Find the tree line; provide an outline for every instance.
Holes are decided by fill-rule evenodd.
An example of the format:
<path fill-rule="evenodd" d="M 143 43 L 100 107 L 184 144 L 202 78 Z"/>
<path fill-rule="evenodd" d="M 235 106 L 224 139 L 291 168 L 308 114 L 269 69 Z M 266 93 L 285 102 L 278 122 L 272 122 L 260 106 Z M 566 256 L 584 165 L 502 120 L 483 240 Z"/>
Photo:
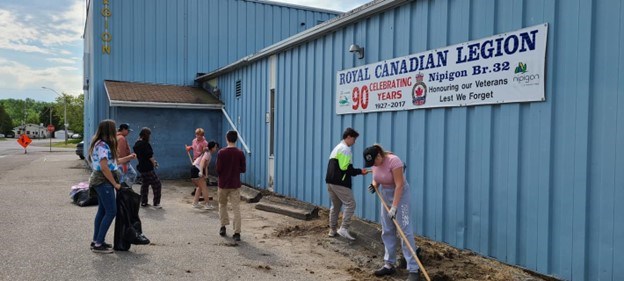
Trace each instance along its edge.
<path fill-rule="evenodd" d="M 24 100 L 16 99 L 4 99 L 0 100 L 0 133 L 5 134 L 11 132 L 14 128 L 24 124 L 39 124 L 43 123 L 46 127 L 50 122 L 50 109 L 51 111 L 51 123 L 57 131 L 63 128 L 65 103 L 67 101 L 67 114 L 68 130 L 83 135 L 84 125 L 83 112 L 84 114 L 84 95 L 74 96 L 65 94 L 56 98 L 55 102 L 46 102 L 38 101 L 28 98 Z"/>

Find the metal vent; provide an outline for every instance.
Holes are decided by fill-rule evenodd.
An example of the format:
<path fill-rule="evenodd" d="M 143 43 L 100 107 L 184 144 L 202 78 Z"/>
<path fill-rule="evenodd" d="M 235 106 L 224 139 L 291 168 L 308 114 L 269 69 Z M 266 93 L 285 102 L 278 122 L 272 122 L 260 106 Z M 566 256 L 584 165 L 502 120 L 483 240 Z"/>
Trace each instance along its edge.
<path fill-rule="evenodd" d="M 236 97 L 240 97 L 242 93 L 242 89 L 241 80 L 237 80 L 236 82 L 235 89 L 236 93 Z"/>

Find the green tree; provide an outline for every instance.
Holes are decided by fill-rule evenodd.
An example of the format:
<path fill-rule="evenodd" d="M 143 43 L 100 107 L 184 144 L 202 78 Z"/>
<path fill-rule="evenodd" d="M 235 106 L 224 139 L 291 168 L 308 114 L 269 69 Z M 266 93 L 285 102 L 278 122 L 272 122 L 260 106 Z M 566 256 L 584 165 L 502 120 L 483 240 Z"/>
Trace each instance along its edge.
<path fill-rule="evenodd" d="M 83 117 L 84 111 L 84 97 L 83 93 L 78 96 L 73 96 L 63 93 L 63 95 L 56 98 L 56 102 L 53 107 L 53 115 L 58 117 L 60 121 L 60 126 L 56 129 L 61 129 L 63 128 L 62 124 L 66 121 L 64 119 L 65 111 L 65 102 L 67 109 L 67 123 L 69 124 L 68 129 L 76 133 L 83 134 L 84 130 L 84 121 Z"/>
<path fill-rule="evenodd" d="M 3 106 L 0 105 L 0 133 L 6 134 L 6 133 L 10 132 L 13 128 L 12 120 L 10 116 L 8 115 Z"/>
<path fill-rule="evenodd" d="M 28 98 L 24 100 L 10 99 L 0 100 L 0 105 L 3 106 L 7 114 L 11 117 L 12 123 L 12 127 L 16 127 L 24 123 L 28 123 L 39 124 L 39 117 L 40 113 L 48 103 L 44 102 L 36 101 Z"/>

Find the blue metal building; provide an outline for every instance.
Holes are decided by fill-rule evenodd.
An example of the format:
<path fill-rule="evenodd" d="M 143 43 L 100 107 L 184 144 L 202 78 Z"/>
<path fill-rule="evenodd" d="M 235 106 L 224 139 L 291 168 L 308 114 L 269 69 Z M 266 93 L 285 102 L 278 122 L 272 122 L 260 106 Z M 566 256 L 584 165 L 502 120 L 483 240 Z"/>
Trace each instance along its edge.
<path fill-rule="evenodd" d="M 152 128 L 152 143 L 160 165 L 159 175 L 163 178 L 177 178 L 188 175 L 188 158 L 183 150 L 184 144 L 189 144 L 194 137 L 194 129 L 201 126 L 208 131 L 206 137 L 224 143 L 221 124 L 223 117 L 220 103 L 193 101 L 191 95 L 183 94 L 193 92 L 196 75 L 209 72 L 231 63 L 278 41 L 305 30 L 336 16 L 338 12 L 266 1 L 244 0 L 88 0 L 84 39 L 85 142 L 85 146 L 90 145 L 88 137 L 94 134 L 100 121 L 107 118 L 130 124 L 135 132 L 128 137 L 132 145 L 142 127 Z M 192 101 L 181 104 L 176 97 L 153 87 L 155 85 L 180 86 L 177 91 Z M 118 86 L 115 94 L 108 92 L 105 83 L 130 82 L 133 92 Z M 205 95 L 209 96 L 217 92 L 214 88 L 206 87 Z"/>
<path fill-rule="evenodd" d="M 353 150 L 359 156 L 365 146 L 378 143 L 398 154 L 407 164 L 407 177 L 411 185 L 415 231 L 421 235 L 509 263 L 568 280 L 624 280 L 624 220 L 617 219 L 624 209 L 624 174 L 624 84 L 624 23 L 624 4 L 617 0 L 519 1 L 388 0 L 372 2 L 329 21 L 197 78 L 198 82 L 215 84 L 221 89 L 223 102 L 250 149 L 248 171 L 243 177 L 246 183 L 319 205 L 329 206 L 324 177 L 328 156 L 345 127 L 352 127 L 362 133 Z M 449 107 L 339 115 L 336 110 L 337 73 L 344 70 L 518 30 L 537 25 L 547 26 L 548 33 L 545 56 L 545 101 Z M 356 215 L 374 221 L 378 220 L 380 207 L 377 198 L 366 193 L 369 177 L 354 178 L 354 190 L 358 203 Z M 365 47 L 363 60 L 348 51 L 352 43 Z M 364 165 L 361 157 L 355 157 L 355 167 Z M 230 128 L 224 119 L 223 130 Z"/>

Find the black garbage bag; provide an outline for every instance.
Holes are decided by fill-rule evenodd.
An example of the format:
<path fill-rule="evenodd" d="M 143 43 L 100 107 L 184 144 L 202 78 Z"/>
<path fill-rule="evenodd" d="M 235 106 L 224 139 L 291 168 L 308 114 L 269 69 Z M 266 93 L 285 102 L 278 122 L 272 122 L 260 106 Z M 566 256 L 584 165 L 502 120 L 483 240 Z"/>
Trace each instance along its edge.
<path fill-rule="evenodd" d="M 148 244 L 151 242 L 142 233 L 141 222 L 139 217 L 140 199 L 140 195 L 136 193 L 124 183 L 122 183 L 122 188 L 117 193 L 117 197 L 116 201 L 117 205 L 117 212 L 115 224 L 114 241 L 114 250 L 121 251 L 129 251 L 131 244 Z"/>
<path fill-rule="evenodd" d="M 82 207 L 87 206 L 98 205 L 98 200 L 97 195 L 95 196 L 91 196 L 89 191 L 90 190 L 86 189 L 85 190 L 81 190 L 75 193 L 72 199 L 73 199 L 73 203 L 77 205 Z"/>
<path fill-rule="evenodd" d="M 149 244 L 150 240 L 142 234 L 141 227 L 141 223 L 142 222 L 138 221 L 133 223 L 133 227 L 126 228 L 126 232 L 124 237 L 125 241 L 129 241 L 131 245 L 132 244 L 141 245 Z"/>

